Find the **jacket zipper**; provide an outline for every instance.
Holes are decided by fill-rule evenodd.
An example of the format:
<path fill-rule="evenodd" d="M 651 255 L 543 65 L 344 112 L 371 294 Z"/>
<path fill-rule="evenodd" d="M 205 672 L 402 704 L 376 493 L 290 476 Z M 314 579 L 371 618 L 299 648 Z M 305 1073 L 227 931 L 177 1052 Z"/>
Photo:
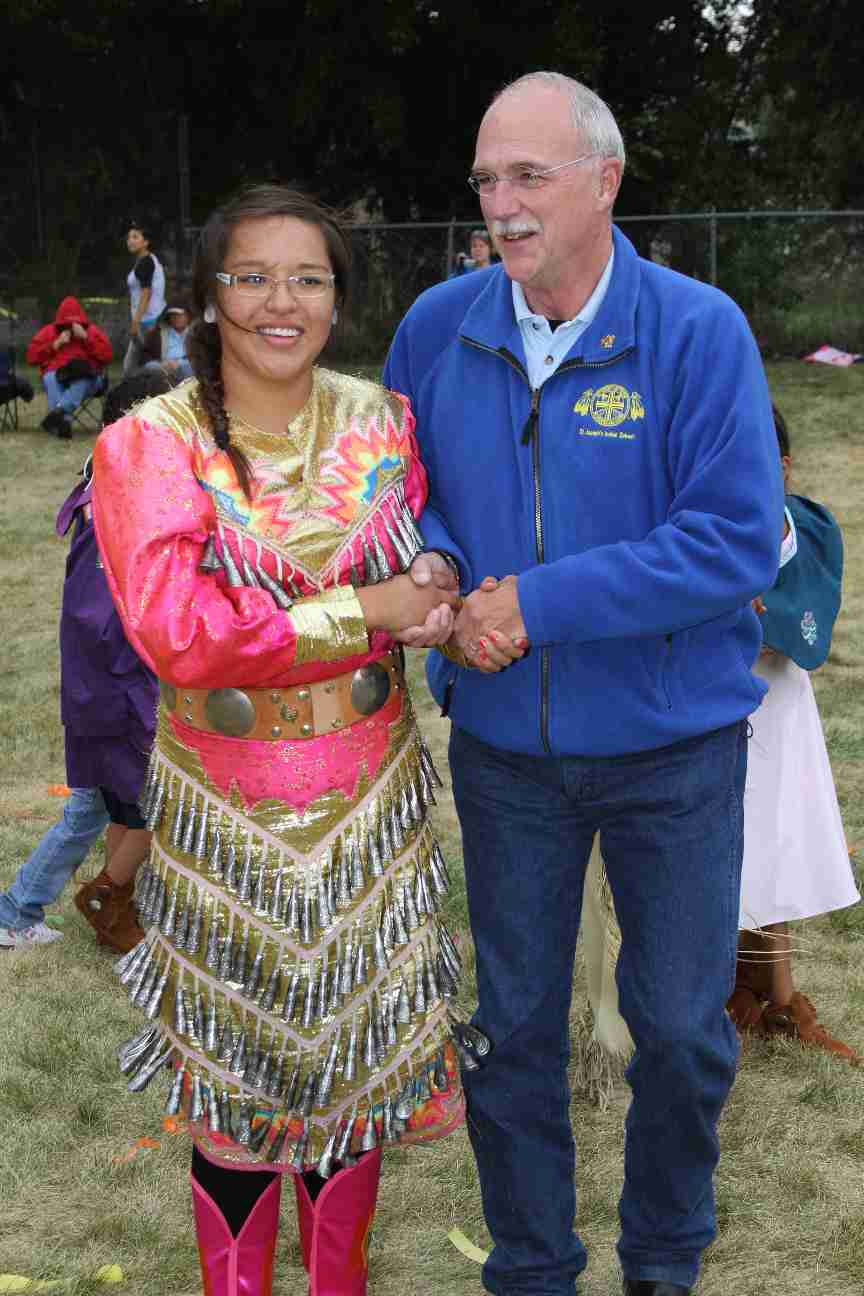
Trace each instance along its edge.
<path fill-rule="evenodd" d="M 545 549 L 543 533 L 542 502 L 540 480 L 540 401 L 542 386 L 535 388 L 531 386 L 529 375 L 517 357 L 505 347 L 493 348 L 460 334 L 461 339 L 469 345 L 501 358 L 523 378 L 531 392 L 531 407 L 521 437 L 521 444 L 532 446 L 532 469 L 534 477 L 534 521 L 535 547 L 538 563 L 545 564 Z M 540 737 L 544 750 L 551 755 L 551 745 L 549 739 L 549 649 L 544 647 L 541 651 Z M 614 356 L 599 362 L 590 362 L 577 359 L 561 365 L 552 376 L 579 368 L 601 368 L 610 366 L 630 353 L 635 348 L 629 347 Z"/>

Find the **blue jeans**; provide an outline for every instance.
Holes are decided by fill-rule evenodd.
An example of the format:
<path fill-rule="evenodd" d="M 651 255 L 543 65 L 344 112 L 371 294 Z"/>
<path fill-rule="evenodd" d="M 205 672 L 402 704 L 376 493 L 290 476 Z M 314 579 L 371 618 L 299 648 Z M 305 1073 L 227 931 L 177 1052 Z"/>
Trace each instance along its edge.
<path fill-rule="evenodd" d="M 575 1152 L 568 1110 L 569 1009 L 584 876 L 594 834 L 598 831 L 623 938 L 617 973 L 621 1012 L 637 1046 L 626 1076 L 633 1092 L 626 1124 L 624 1187 L 620 1199 L 619 1257 L 625 1277 L 691 1287 L 697 1277 L 700 1254 L 715 1235 L 712 1176 L 719 1156 L 716 1124 L 734 1078 L 739 1045 L 724 1007 L 734 983 L 742 845 L 742 803 L 746 766 L 746 722 L 657 750 L 614 758 L 528 757 L 493 748 L 454 727 L 449 745 L 454 795 L 462 830 L 469 910 L 476 951 L 479 1006 L 474 1020 L 492 1039 L 492 1052 L 482 1069 L 464 1074 L 469 1134 L 477 1161 L 486 1220 L 495 1244 L 483 1272 L 485 1289 L 500 1296 L 571 1296 L 588 1256 L 573 1229 Z"/>
<path fill-rule="evenodd" d="M 32 926 L 44 919 L 44 905 L 54 901 L 108 824 L 109 817 L 99 788 L 72 789 L 61 818 L 42 838 L 28 859 L 21 867 L 8 891 L 0 894 L 0 925 L 18 930 Z"/>
<path fill-rule="evenodd" d="M 100 380 L 98 376 L 76 380 L 65 387 L 60 384 L 54 371 L 48 371 L 42 377 L 43 384 L 48 400 L 49 410 L 59 409 L 69 418 L 86 398 L 97 390 Z"/>

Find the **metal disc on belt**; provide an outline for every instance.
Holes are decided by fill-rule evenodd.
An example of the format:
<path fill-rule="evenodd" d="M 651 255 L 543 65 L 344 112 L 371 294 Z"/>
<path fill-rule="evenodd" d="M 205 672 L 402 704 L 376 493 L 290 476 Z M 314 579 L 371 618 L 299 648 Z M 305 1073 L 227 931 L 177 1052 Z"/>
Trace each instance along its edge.
<path fill-rule="evenodd" d="M 175 711 L 177 703 L 177 691 L 174 685 L 159 680 L 159 692 L 162 700 L 169 711 Z"/>
<path fill-rule="evenodd" d="M 210 690 L 205 705 L 205 715 L 209 725 L 218 732 L 226 736 L 241 737 L 253 730 L 256 720 L 256 712 L 253 702 L 242 690 L 231 688 Z"/>
<path fill-rule="evenodd" d="M 387 670 L 378 663 L 371 663 L 356 670 L 353 675 L 351 686 L 351 701 L 355 710 L 362 715 L 371 715 L 383 706 L 389 696 L 390 682 Z"/>

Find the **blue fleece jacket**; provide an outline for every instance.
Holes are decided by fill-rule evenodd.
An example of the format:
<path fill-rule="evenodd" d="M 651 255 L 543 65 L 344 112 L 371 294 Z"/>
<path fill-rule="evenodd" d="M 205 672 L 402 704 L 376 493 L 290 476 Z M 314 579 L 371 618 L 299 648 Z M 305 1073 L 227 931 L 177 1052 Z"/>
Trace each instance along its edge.
<path fill-rule="evenodd" d="M 783 514 L 782 479 L 768 391 L 758 350 L 743 314 L 724 293 L 639 258 L 630 242 L 615 228 L 615 263 L 609 290 L 597 317 L 553 375 L 535 392 L 529 386 L 508 277 L 500 266 L 432 287 L 414 303 L 397 331 L 385 368 L 385 384 L 411 399 L 431 494 L 420 524 L 428 547 L 449 551 L 459 563 L 464 591 L 476 587 L 485 575 L 518 574 L 518 599 L 532 647 L 524 659 L 493 677 L 456 667 L 437 652 L 430 653 L 428 676 L 433 693 L 457 725 L 494 746 L 527 754 L 622 755 L 660 747 L 734 722 L 756 709 L 765 688 L 750 670 L 761 643 L 760 626 L 749 600 L 771 587 L 777 573 Z"/>

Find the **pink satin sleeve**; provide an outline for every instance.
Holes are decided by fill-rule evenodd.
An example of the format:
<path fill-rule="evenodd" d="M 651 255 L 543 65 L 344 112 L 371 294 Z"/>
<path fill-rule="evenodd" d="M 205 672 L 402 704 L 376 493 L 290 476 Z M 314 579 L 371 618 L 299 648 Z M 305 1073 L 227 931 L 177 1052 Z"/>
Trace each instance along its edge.
<path fill-rule="evenodd" d="M 138 654 L 161 678 L 182 687 L 260 687 L 280 684 L 298 658 L 298 635 L 290 613 L 277 608 L 270 594 L 261 589 L 233 588 L 196 570 L 209 534 L 217 523 L 212 501 L 195 479 L 192 451 L 173 431 L 126 416 L 99 435 L 94 452 L 93 507 L 95 529 L 108 583 L 127 636 Z M 355 625 L 353 651 L 369 649 L 364 632 L 358 644 Z"/>

